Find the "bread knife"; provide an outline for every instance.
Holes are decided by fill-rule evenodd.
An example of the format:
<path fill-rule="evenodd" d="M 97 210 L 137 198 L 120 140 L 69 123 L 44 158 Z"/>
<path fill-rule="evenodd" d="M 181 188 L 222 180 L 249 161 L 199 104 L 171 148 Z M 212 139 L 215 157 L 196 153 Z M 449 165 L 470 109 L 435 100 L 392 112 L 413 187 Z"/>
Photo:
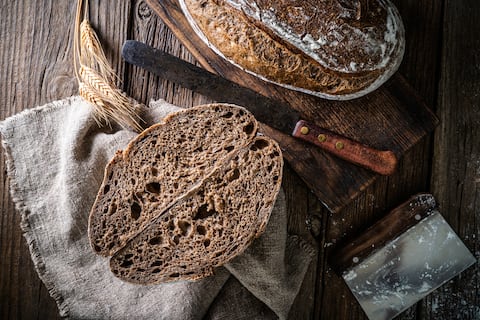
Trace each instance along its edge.
<path fill-rule="evenodd" d="M 123 44 L 122 57 L 129 63 L 142 68 L 160 77 L 171 81 L 191 90 L 209 97 L 215 101 L 236 104 L 244 107 L 250 111 L 258 121 L 287 134 L 313 144 L 349 162 L 383 175 L 390 175 L 395 171 L 397 164 L 395 152 L 379 150 L 350 139 L 318 126 L 306 120 L 302 119 L 299 113 L 287 104 L 267 97 L 249 88 L 244 87 L 160 50 L 151 47 L 139 41 L 128 40 Z"/>

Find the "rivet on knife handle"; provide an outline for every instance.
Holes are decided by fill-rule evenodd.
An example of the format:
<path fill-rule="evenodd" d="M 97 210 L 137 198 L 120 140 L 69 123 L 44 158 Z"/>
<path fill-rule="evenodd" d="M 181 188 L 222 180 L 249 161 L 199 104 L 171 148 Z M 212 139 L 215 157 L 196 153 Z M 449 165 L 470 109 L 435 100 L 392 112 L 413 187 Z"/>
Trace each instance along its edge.
<path fill-rule="evenodd" d="M 304 120 L 297 121 L 293 136 L 314 144 L 330 152 L 343 159 L 383 175 L 390 175 L 395 171 L 397 164 L 397 159 L 395 155 L 392 151 L 385 151 L 377 150 L 360 143 L 326 130 Z"/>

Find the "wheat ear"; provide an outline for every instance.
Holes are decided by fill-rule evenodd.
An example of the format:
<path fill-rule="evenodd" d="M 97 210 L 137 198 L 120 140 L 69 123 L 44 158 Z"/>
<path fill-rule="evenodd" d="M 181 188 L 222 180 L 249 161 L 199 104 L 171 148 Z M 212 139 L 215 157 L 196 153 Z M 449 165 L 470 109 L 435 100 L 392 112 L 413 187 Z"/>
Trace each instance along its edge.
<path fill-rule="evenodd" d="M 140 124 L 142 121 L 138 113 L 138 107 L 131 98 L 117 88 L 115 83 L 118 79 L 113 69 L 109 63 L 102 48 L 101 44 L 94 30 L 88 20 L 88 0 L 87 0 L 83 9 L 83 0 L 78 0 L 75 27 L 74 50 L 74 66 L 75 72 L 79 85 L 79 94 L 87 101 L 95 107 L 94 112 L 95 120 L 99 125 L 106 124 L 111 126 L 111 121 L 118 123 L 123 127 L 133 129 L 139 132 L 143 129 Z M 85 11 L 82 20 L 82 9 Z"/>
<path fill-rule="evenodd" d="M 81 62 L 85 65 L 94 66 L 98 67 L 99 72 L 104 76 L 107 82 L 114 83 L 118 78 L 115 73 L 113 69 L 110 65 L 106 57 L 97 35 L 94 31 L 89 21 L 84 19 L 80 25 L 80 40 L 84 49 L 82 52 L 82 59 L 86 60 Z"/>

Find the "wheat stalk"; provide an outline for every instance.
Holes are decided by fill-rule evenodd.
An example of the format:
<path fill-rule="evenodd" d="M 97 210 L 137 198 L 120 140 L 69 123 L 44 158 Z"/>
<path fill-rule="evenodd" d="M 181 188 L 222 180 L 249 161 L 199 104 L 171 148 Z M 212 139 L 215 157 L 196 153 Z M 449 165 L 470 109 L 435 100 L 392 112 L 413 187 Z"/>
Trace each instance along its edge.
<path fill-rule="evenodd" d="M 86 1 L 84 9 L 82 0 L 78 0 L 75 27 L 74 50 L 74 66 L 75 72 L 79 85 L 79 94 L 87 101 L 95 107 L 94 117 L 96 122 L 100 125 L 104 123 L 110 126 L 112 120 L 123 127 L 133 129 L 139 132 L 142 130 L 141 119 L 137 113 L 138 109 L 133 100 L 116 87 L 115 83 L 118 78 L 108 61 L 103 50 L 97 35 L 88 20 L 88 0 Z M 85 11 L 82 19 L 82 8 Z"/>
<path fill-rule="evenodd" d="M 84 59 L 83 64 L 98 67 L 99 72 L 103 75 L 108 82 L 114 83 L 117 78 L 115 72 L 109 63 L 106 57 L 99 40 L 90 23 L 88 20 L 83 20 L 80 26 L 80 41 L 84 49 L 81 53 L 82 59 Z"/>

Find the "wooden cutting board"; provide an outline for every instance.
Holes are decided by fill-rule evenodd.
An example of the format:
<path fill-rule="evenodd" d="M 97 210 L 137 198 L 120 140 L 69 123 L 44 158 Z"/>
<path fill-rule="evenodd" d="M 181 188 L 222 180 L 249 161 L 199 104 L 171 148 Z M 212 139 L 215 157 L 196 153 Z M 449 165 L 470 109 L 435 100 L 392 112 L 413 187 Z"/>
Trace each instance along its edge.
<path fill-rule="evenodd" d="M 181 10 L 177 0 L 146 0 L 147 4 L 151 7 L 204 68 L 239 84 L 251 88 L 266 96 L 286 102 L 301 113 L 303 118 L 311 121 L 320 126 L 381 150 L 393 150 L 400 160 L 407 150 L 413 146 L 432 131 L 438 123 L 438 119 L 422 101 L 401 75 L 397 74 L 378 90 L 361 98 L 341 102 L 327 100 L 283 88 L 266 82 L 247 73 L 225 61 L 200 40 L 190 26 Z M 337 212 L 354 199 L 379 176 L 365 169 L 358 167 L 325 152 L 314 146 L 302 142 L 266 126 L 262 126 L 260 130 L 278 141 L 284 153 L 285 158 L 291 166 L 325 206 L 332 212 Z"/>

